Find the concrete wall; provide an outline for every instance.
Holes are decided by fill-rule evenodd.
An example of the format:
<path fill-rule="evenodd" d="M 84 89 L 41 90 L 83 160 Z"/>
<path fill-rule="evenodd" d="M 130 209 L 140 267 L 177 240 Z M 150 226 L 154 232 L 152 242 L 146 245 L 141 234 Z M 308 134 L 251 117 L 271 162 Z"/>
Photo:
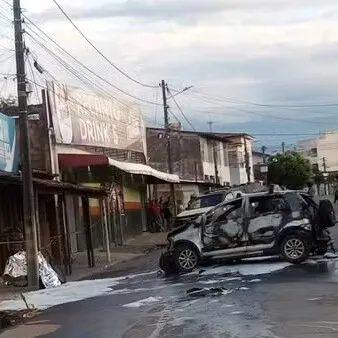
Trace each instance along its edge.
<path fill-rule="evenodd" d="M 338 132 L 328 132 L 318 137 L 306 140 L 299 141 L 297 144 L 298 151 L 305 157 L 314 165 L 318 165 L 318 169 L 321 171 L 325 171 L 323 158 L 324 159 L 325 157 L 326 169 L 327 172 L 334 172 L 338 171 Z"/>
<path fill-rule="evenodd" d="M 213 143 L 215 143 L 215 151 L 217 155 L 217 167 L 219 179 L 221 185 L 225 185 L 227 183 L 231 183 L 229 163 L 227 145 L 225 142 L 209 139 L 210 138 L 200 137 L 200 144 L 202 153 L 203 169 L 204 175 L 215 178 L 216 174 L 215 173 L 215 169 L 214 154 Z"/>
<path fill-rule="evenodd" d="M 248 182 L 247 172 L 245 166 L 245 152 L 244 137 L 234 137 L 230 139 L 232 143 L 229 147 L 229 162 L 230 170 L 231 184 L 237 184 L 235 185 L 246 183 Z M 249 155 L 250 177 L 250 181 L 254 180 L 253 164 L 252 151 L 252 139 L 246 137 L 246 145 L 247 151 Z"/>
<path fill-rule="evenodd" d="M 182 180 L 199 181 L 204 180 L 203 169 L 201 158 L 201 152 L 200 143 L 198 135 L 190 133 L 184 133 L 177 131 L 172 131 L 170 135 L 171 139 L 171 143 L 172 155 L 174 174 L 177 174 Z M 167 143 L 165 138 L 163 129 L 147 129 L 147 148 L 149 164 L 156 169 L 165 172 L 169 171 L 168 165 L 167 148 Z"/>

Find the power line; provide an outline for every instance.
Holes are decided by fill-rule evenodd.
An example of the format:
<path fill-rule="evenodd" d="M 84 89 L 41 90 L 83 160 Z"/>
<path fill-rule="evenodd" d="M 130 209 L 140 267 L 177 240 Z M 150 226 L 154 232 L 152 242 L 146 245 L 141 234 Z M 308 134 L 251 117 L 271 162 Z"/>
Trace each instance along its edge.
<path fill-rule="evenodd" d="M 6 0 L 0 0 L 9 6 L 11 8 L 13 8 L 12 4 L 11 4 Z"/>
<path fill-rule="evenodd" d="M 34 79 L 35 91 L 37 102 L 38 104 L 39 100 L 39 92 L 38 88 L 36 84 L 36 80 L 34 71 L 29 57 L 30 55 L 28 52 L 26 56 L 26 61 L 28 61 L 28 63 L 33 79 Z"/>
<path fill-rule="evenodd" d="M 61 6 L 56 0 L 52 0 L 62 13 L 73 26 L 80 34 L 92 47 L 98 54 L 102 57 L 114 68 L 119 72 L 130 80 L 144 87 L 153 88 L 158 88 L 158 86 L 146 84 L 137 80 L 129 75 L 116 65 L 101 52 L 87 37 L 74 22 Z"/>
<path fill-rule="evenodd" d="M 257 106 L 261 107 L 288 108 L 300 108 L 325 107 L 338 106 L 338 103 L 325 103 L 305 104 L 267 104 L 254 102 L 230 98 L 223 98 L 207 96 L 204 95 L 199 93 L 200 96 L 206 98 L 221 102 L 234 103 L 244 104 Z"/>
<path fill-rule="evenodd" d="M 181 122 L 176 115 L 172 112 L 170 108 L 168 106 L 168 110 L 170 114 L 174 117 L 179 124 L 181 124 Z"/>
<path fill-rule="evenodd" d="M 161 106 L 161 104 L 143 99 L 133 95 L 121 89 L 104 78 L 96 73 L 94 71 L 78 60 L 72 55 L 68 52 L 44 32 L 30 20 L 25 16 L 24 17 L 37 28 L 51 41 L 67 55 L 73 60 L 83 67 L 89 72 L 94 75 L 102 81 L 106 83 L 112 87 L 113 88 L 130 97 L 134 99 L 145 103 L 148 104 L 154 105 Z M 51 50 L 46 46 L 39 41 L 38 41 L 36 37 L 32 36 L 31 32 L 38 36 L 41 39 L 47 43 L 46 39 L 45 39 L 38 34 L 32 30 L 30 28 L 30 32 L 26 31 L 26 34 L 31 37 L 32 40 L 38 44 L 42 48 L 49 51 L 47 52 L 49 53 L 53 53 L 55 58 L 55 53 L 51 52 Z"/>
<path fill-rule="evenodd" d="M 190 126 L 193 130 L 193 131 L 197 131 L 196 130 L 192 124 L 183 111 L 179 105 L 175 98 L 172 94 L 169 88 L 168 87 L 166 88 L 168 92 L 171 96 L 171 98 L 175 103 L 178 109 L 179 110 L 186 121 Z"/>
<path fill-rule="evenodd" d="M 331 124 L 333 124 L 329 122 L 325 122 L 309 120 L 297 119 L 289 117 L 284 116 L 270 115 L 260 112 L 246 110 L 231 106 L 226 106 L 219 103 L 217 103 L 215 104 L 217 104 L 221 107 L 228 109 L 232 109 L 238 112 L 242 112 L 242 113 L 255 115 L 262 116 L 266 118 L 269 118 L 283 120 L 297 121 L 298 122 L 311 123 L 327 125 Z M 222 115 L 224 116 L 225 114 L 221 112 L 206 111 L 211 114 Z M 209 100 L 205 99 L 206 102 L 214 104 L 216 102 L 207 101 Z M 201 111 L 199 112 L 205 113 L 207 112 L 205 111 Z"/>

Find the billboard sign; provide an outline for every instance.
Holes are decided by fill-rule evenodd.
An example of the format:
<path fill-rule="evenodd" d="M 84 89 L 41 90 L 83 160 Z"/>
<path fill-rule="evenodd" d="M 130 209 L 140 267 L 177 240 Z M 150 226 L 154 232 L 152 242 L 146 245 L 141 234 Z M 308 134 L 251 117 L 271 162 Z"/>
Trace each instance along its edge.
<path fill-rule="evenodd" d="M 6 172 L 10 172 L 12 173 L 17 171 L 17 167 L 18 163 L 17 164 L 16 149 L 16 123 L 15 118 L 6 116 L 5 114 L 0 113 L 0 171 Z"/>
<path fill-rule="evenodd" d="M 130 150 L 138 152 L 145 152 L 145 130 L 140 109 L 136 104 L 123 102 L 124 101 L 109 98 L 84 91 L 80 88 L 68 87 L 63 84 L 48 82 L 48 91 L 56 142 L 60 144 L 93 146 L 109 148 Z"/>

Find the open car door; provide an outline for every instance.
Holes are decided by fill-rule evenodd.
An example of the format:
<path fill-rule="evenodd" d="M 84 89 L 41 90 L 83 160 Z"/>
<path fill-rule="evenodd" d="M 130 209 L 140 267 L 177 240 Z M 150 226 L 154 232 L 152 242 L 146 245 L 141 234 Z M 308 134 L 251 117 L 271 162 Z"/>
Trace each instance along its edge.
<path fill-rule="evenodd" d="M 221 205 L 217 207 L 205 215 L 204 223 L 202 229 L 202 234 L 203 252 L 214 256 L 226 254 L 228 252 L 236 251 L 237 252 L 241 250 L 245 251 L 244 230 L 243 198 L 239 198 Z"/>

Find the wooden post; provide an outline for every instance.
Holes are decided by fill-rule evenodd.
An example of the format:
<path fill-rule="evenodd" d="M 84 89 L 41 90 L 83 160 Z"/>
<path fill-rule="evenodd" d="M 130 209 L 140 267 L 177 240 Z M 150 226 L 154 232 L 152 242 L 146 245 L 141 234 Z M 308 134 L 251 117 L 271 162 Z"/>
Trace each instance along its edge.
<path fill-rule="evenodd" d="M 67 273 L 70 275 L 72 274 L 71 255 L 70 242 L 69 227 L 68 225 L 69 221 L 68 217 L 67 208 L 66 196 L 64 193 L 63 195 L 62 202 L 63 200 L 62 206 L 63 220 L 64 236 L 65 244 L 64 242 L 65 254 L 65 265 L 67 269 Z"/>
<path fill-rule="evenodd" d="M 34 196 L 35 200 L 35 213 L 36 223 L 37 235 L 38 251 L 41 250 L 42 245 L 41 238 L 41 227 L 39 213 L 40 208 L 39 207 L 39 195 L 36 189 L 35 190 Z"/>
<path fill-rule="evenodd" d="M 110 263 L 111 261 L 110 248 L 110 240 L 108 224 L 107 216 L 107 212 L 105 199 L 100 199 L 100 201 L 102 217 L 104 233 L 105 245 L 106 253 L 107 263 Z"/>
<path fill-rule="evenodd" d="M 94 254 L 92 240 L 91 231 L 89 203 L 89 200 L 87 196 L 83 196 L 82 199 L 83 216 L 85 229 L 86 237 L 87 254 L 88 262 L 88 267 L 90 268 L 95 266 L 94 258 Z"/>

